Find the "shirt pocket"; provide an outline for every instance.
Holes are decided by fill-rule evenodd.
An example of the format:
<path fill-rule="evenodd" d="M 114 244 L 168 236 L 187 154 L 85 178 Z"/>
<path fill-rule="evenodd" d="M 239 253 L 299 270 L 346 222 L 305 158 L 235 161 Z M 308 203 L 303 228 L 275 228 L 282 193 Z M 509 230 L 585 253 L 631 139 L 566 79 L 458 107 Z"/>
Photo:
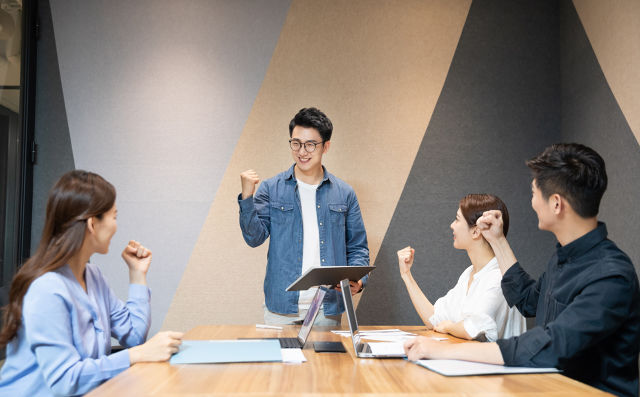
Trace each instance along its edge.
<path fill-rule="evenodd" d="M 277 224 L 284 224 L 289 223 L 293 221 L 293 210 L 294 208 L 293 204 L 277 203 L 272 203 L 270 212 L 271 222 Z"/>
<path fill-rule="evenodd" d="M 551 299 L 552 303 L 551 305 L 552 311 L 551 315 L 553 319 L 557 318 L 566 308 L 568 305 L 564 303 L 563 303 L 552 296 Z"/>
<path fill-rule="evenodd" d="M 345 224 L 347 210 L 347 206 L 344 204 L 329 204 L 330 219 L 332 224 L 340 226 L 344 226 Z"/>
<path fill-rule="evenodd" d="M 545 317 L 545 325 L 553 321 L 565 310 L 568 305 L 558 300 L 554 296 L 550 295 L 548 299 L 547 310 Z"/>

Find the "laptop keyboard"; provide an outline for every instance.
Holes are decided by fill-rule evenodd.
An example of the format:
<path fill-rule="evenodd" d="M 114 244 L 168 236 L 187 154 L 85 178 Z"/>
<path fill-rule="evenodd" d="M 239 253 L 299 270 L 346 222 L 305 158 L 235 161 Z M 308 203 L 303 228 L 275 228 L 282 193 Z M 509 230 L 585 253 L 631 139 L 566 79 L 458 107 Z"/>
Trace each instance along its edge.
<path fill-rule="evenodd" d="M 302 347 L 298 339 L 296 338 L 278 338 L 279 342 L 280 342 L 281 348 L 300 348 Z"/>

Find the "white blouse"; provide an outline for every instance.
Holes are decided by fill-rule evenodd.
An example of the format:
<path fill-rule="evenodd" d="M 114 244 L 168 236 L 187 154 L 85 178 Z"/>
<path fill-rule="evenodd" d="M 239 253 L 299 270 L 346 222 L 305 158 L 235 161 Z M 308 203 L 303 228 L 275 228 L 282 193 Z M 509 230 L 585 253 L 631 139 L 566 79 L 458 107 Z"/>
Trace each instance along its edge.
<path fill-rule="evenodd" d="M 461 275 L 456 285 L 443 297 L 437 300 L 434 306 L 434 313 L 429 320 L 432 325 L 436 326 L 441 322 L 447 320 L 456 323 L 464 320 L 464 327 L 467 333 L 474 339 L 482 339 L 483 335 L 490 342 L 519 335 L 526 331 L 526 321 L 515 306 L 510 309 L 502 293 L 501 284 L 502 275 L 496 257 L 486 264 L 479 272 L 474 275 L 473 280 L 467 291 L 469 281 L 473 266 L 469 266 Z"/>

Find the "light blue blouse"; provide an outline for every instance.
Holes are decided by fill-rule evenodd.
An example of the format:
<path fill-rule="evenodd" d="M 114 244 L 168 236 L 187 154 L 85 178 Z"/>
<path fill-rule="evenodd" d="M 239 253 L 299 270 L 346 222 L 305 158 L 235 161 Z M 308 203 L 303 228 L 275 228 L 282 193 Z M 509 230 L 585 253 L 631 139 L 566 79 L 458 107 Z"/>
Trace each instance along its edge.
<path fill-rule="evenodd" d="M 7 359 L 0 373 L 0 396 L 23 396 L 77 395 L 87 393 L 104 381 L 111 378 L 130 366 L 129 351 L 125 350 L 111 354 L 111 335 L 127 348 L 145 342 L 150 324 L 150 291 L 145 285 L 131 284 L 129 288 L 129 298 L 126 304 L 119 300 L 110 288 L 96 265 L 88 263 L 86 267 L 85 276 L 87 292 L 83 290 L 68 265 L 43 275 L 32 282 L 23 300 L 22 324 L 16 336 L 7 346 Z"/>

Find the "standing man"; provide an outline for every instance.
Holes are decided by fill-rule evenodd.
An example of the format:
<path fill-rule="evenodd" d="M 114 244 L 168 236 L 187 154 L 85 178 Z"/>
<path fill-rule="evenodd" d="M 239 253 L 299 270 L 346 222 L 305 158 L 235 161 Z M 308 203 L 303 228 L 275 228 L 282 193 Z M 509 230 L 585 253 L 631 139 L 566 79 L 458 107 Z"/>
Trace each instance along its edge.
<path fill-rule="evenodd" d="M 289 143 L 295 164 L 285 171 L 263 182 L 255 193 L 255 186 L 261 181 L 254 169 L 241 173 L 242 191 L 238 199 L 240 210 L 239 220 L 244 239 L 250 247 L 260 246 L 270 235 L 264 290 L 265 298 L 264 319 L 266 324 L 293 324 L 303 319 L 315 293 L 315 288 L 305 291 L 285 291 L 287 287 L 309 268 L 321 266 L 369 266 L 369 255 L 366 234 L 357 198 L 352 187 L 328 172 L 322 164 L 322 158 L 329 150 L 333 126 L 328 117 L 317 108 L 302 108 L 289 123 L 290 138 Z M 339 325 L 341 314 L 344 310 L 341 297 L 336 290 L 330 290 L 325 296 L 323 306 L 316 320 L 317 325 Z M 351 284 L 351 293 L 355 294 L 361 291 L 367 277 Z"/>
<path fill-rule="evenodd" d="M 561 369 L 565 375 L 611 393 L 632 396 L 638 396 L 638 363 L 640 344 L 640 294 L 637 275 L 629 257 L 608 238 L 605 224 L 597 220 L 600 201 L 607 186 L 607 178 L 604 161 L 594 150 L 579 144 L 556 144 L 548 148 L 541 154 L 526 163 L 533 173 L 531 205 L 537 216 L 539 229 L 553 232 L 558 242 L 555 252 L 548 263 L 546 271 L 537 281 L 530 278 L 517 261 L 502 231 L 503 222 L 499 211 L 486 211 L 477 222 L 485 238 L 492 246 L 503 274 L 502 289 L 508 305 L 515 305 L 525 317 L 536 316 L 536 327 L 517 337 L 499 340 L 495 343 L 446 345 L 420 337 L 404 345 L 410 360 L 423 358 L 468 360 L 513 366 L 554 367 Z"/>

